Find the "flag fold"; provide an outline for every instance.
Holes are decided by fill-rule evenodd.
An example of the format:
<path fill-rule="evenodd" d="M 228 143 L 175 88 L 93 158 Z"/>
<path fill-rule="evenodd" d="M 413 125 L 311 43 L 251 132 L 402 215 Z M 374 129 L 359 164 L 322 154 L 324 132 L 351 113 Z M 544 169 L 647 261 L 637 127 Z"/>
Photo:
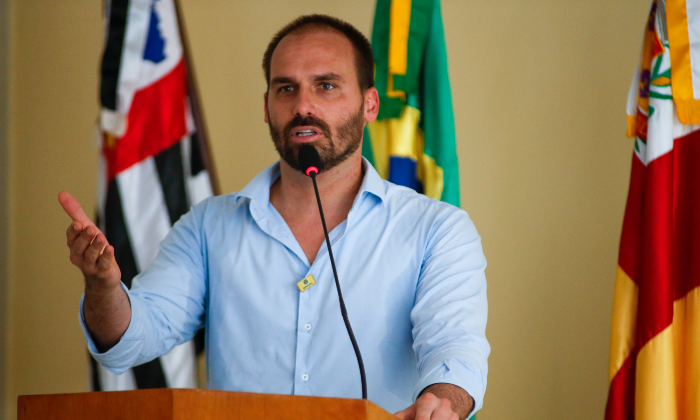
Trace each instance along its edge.
<path fill-rule="evenodd" d="M 375 85 L 379 92 L 380 108 L 377 120 L 368 124 L 363 145 L 363 155 L 372 162 L 380 175 L 391 182 L 409 187 L 437 199 L 459 206 L 459 178 L 453 113 L 441 12 L 439 0 L 377 0 L 372 37 L 375 66 Z"/>
<path fill-rule="evenodd" d="M 676 96 L 676 84 L 684 83 L 683 74 L 673 62 L 674 46 L 670 28 L 673 19 L 666 8 L 671 6 L 671 1 L 655 0 L 652 4 L 645 30 L 641 62 L 633 79 L 628 102 L 628 135 L 635 138 L 630 185 L 622 230 L 615 290 L 609 370 L 610 383 L 605 420 L 700 419 L 700 260 L 700 161 L 700 126 L 683 124 L 681 114 L 689 111 Z M 695 119 L 700 113 L 693 111 L 685 116 Z"/>

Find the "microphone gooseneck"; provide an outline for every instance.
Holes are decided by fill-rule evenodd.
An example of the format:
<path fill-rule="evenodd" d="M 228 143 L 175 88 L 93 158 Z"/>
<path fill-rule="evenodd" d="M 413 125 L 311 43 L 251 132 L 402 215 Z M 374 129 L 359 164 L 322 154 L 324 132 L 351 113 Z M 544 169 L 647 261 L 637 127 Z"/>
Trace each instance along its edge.
<path fill-rule="evenodd" d="M 323 167 L 322 162 L 317 150 L 312 146 L 308 144 L 303 144 L 300 149 L 298 155 L 299 162 L 307 176 L 311 177 L 313 184 L 323 228 L 330 259 L 340 304 L 341 313 L 355 353 L 357 358 L 361 377 L 362 395 L 362 399 L 367 399 L 367 390 L 365 370 L 360 350 L 351 327 L 346 308 L 342 295 L 327 228 L 323 211 L 319 192 L 316 180 L 316 176 Z"/>

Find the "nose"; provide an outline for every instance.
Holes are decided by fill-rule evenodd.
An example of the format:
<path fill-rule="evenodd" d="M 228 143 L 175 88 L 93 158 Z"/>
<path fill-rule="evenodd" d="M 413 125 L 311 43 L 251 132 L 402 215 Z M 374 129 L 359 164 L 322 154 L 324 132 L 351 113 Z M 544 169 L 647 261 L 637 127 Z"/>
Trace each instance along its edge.
<path fill-rule="evenodd" d="M 294 111 L 295 115 L 306 116 L 312 116 L 316 115 L 317 106 L 314 100 L 313 94 L 309 88 L 301 86 L 298 93 Z"/>

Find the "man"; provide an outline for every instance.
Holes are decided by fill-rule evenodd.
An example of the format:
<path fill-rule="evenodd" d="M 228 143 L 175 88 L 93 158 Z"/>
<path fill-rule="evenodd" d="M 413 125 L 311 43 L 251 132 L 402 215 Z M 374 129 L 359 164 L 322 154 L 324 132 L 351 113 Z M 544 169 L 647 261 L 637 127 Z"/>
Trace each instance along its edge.
<path fill-rule="evenodd" d="M 258 392 L 357 398 L 360 388 L 358 367 L 342 321 L 311 179 L 301 172 L 296 153 L 302 144 L 310 143 L 319 150 L 324 168 L 317 178 L 347 309 L 366 365 L 369 398 L 402 419 L 463 419 L 483 404 L 489 347 L 484 334 L 486 320 L 485 261 L 477 232 L 464 211 L 381 180 L 375 170 L 360 156 L 363 126 L 377 117 L 379 102 L 373 83 L 371 47 L 365 37 L 349 24 L 327 16 L 313 15 L 299 18 L 280 31 L 269 44 L 263 62 L 268 88 L 264 96 L 266 122 L 281 160 L 257 176 L 241 192 L 208 199 L 183 216 L 163 242 L 154 264 L 135 279 L 129 292 L 121 283 L 113 249 L 70 194 L 62 192 L 58 199 L 73 221 L 67 231 L 70 259 L 85 275 L 85 292 L 81 306 L 81 321 L 91 353 L 103 364 L 117 373 L 152 359 L 192 337 L 205 324 L 208 379 L 210 388 Z M 303 291 L 296 283 L 310 275 L 317 284 Z"/>

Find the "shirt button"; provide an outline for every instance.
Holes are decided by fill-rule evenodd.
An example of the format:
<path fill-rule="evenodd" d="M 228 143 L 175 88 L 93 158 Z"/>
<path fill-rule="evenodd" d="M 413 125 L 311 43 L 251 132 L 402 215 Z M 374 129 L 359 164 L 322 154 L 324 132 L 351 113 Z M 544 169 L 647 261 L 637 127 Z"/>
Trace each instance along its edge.
<path fill-rule="evenodd" d="M 307 331 L 311 330 L 312 327 L 310 323 L 309 325 L 308 323 L 304 325 L 304 327 Z"/>
<path fill-rule="evenodd" d="M 304 374 L 303 373 L 302 378 L 304 381 L 308 381 L 309 378 L 308 374 Z"/>

